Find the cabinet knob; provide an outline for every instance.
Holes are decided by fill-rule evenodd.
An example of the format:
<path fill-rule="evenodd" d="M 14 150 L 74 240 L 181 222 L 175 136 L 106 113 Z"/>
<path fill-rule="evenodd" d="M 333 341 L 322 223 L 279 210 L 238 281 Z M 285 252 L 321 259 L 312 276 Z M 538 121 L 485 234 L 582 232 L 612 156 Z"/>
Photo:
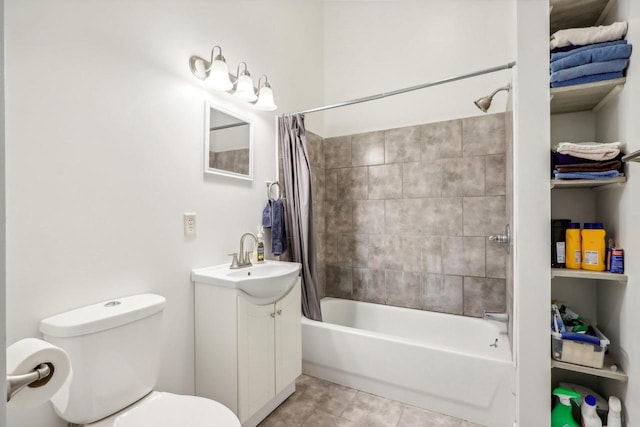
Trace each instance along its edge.
<path fill-rule="evenodd" d="M 270 313 L 270 316 L 273 318 L 275 318 L 276 313 Z"/>
<path fill-rule="evenodd" d="M 280 308 L 279 311 L 278 309 L 276 313 L 278 314 L 276 315 L 281 315 L 282 311 Z"/>

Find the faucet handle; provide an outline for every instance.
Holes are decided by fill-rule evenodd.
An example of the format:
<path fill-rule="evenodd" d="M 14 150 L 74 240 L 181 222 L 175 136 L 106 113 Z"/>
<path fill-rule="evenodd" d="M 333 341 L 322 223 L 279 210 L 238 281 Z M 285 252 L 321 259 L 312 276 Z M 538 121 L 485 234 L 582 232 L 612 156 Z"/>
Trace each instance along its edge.
<path fill-rule="evenodd" d="M 233 257 L 230 268 L 232 269 L 236 269 L 239 268 L 237 253 L 230 253 L 228 255 Z"/>
<path fill-rule="evenodd" d="M 248 265 L 252 265 L 251 260 L 252 251 L 245 251 L 245 254 L 244 263 Z"/>

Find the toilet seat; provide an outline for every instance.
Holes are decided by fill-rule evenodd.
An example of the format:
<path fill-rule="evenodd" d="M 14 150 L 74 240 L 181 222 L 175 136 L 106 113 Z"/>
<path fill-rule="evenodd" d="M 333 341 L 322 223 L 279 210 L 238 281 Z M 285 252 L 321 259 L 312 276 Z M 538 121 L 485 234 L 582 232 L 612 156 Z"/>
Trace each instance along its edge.
<path fill-rule="evenodd" d="M 241 425 L 238 419 L 232 411 L 218 402 L 201 397 L 159 392 L 153 392 L 140 401 L 122 411 L 107 418 L 87 426 L 88 427 L 174 427 L 178 426 L 201 427 L 240 427 Z"/>

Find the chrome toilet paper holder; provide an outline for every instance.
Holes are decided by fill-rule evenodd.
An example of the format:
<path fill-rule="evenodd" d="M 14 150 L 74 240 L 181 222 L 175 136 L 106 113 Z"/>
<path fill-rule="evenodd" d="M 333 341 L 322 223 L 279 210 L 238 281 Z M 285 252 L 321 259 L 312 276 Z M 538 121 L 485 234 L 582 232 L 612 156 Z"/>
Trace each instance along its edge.
<path fill-rule="evenodd" d="M 55 369 L 51 363 L 43 363 L 35 367 L 30 373 L 15 375 L 7 375 L 7 402 L 25 387 L 39 387 L 45 385 L 51 378 Z"/>

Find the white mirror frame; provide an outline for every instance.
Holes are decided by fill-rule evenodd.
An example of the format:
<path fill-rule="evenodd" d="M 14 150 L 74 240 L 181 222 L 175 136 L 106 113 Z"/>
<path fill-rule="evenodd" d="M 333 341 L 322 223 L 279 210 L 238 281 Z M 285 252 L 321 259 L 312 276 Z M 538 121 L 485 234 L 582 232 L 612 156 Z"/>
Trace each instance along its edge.
<path fill-rule="evenodd" d="M 251 181 L 253 180 L 254 134 L 254 121 L 245 116 L 230 110 L 214 102 L 207 100 L 205 104 L 204 133 L 204 173 L 229 177 Z M 211 109 L 215 109 L 245 122 L 249 124 L 249 172 L 247 175 L 229 171 L 209 167 L 210 157 L 210 113 Z"/>

